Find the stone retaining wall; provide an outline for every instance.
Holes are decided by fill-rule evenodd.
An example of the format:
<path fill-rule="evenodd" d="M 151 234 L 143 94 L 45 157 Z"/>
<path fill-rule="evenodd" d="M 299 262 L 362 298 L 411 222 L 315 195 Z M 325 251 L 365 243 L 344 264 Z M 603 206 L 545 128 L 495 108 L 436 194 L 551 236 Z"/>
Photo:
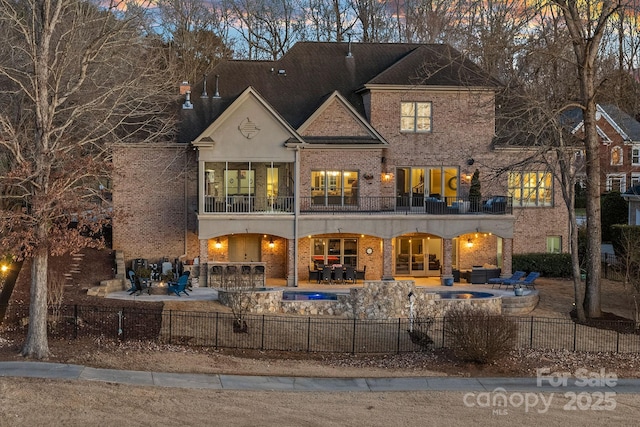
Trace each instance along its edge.
<path fill-rule="evenodd" d="M 338 294 L 338 300 L 317 300 L 307 301 L 293 300 L 282 301 L 283 290 L 274 290 L 254 291 L 249 311 L 253 314 L 294 314 L 308 316 L 335 316 L 347 318 L 370 319 L 381 319 L 406 318 L 410 317 L 410 304 L 409 293 L 415 294 L 414 303 L 414 315 L 422 317 L 443 317 L 453 304 L 466 304 L 484 308 L 495 314 L 502 314 L 501 297 L 474 299 L 440 299 L 438 293 L 428 288 L 416 288 L 413 280 L 404 281 L 365 281 L 362 288 L 351 288 L 349 294 Z M 218 295 L 219 301 L 223 304 L 229 306 L 233 297 L 239 291 L 229 291 L 219 290 Z"/>

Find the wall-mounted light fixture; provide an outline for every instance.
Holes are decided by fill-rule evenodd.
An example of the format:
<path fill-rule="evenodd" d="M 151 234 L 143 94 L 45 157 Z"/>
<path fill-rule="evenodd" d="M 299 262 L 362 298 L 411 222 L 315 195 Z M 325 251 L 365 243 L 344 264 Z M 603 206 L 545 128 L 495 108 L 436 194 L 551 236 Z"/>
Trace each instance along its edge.
<path fill-rule="evenodd" d="M 466 244 L 466 245 L 468 248 L 472 248 L 474 243 L 473 244 L 473 240 L 470 238 L 469 238 Z"/>
<path fill-rule="evenodd" d="M 383 173 L 381 178 L 383 182 L 390 182 L 393 178 L 393 174 L 388 172 L 384 172 L 386 173 Z"/>
<path fill-rule="evenodd" d="M 268 244 L 269 248 L 273 249 L 275 246 L 275 242 L 274 244 L 273 238 L 271 238 Z"/>
<path fill-rule="evenodd" d="M 219 239 L 216 239 L 215 243 L 215 247 L 216 249 L 220 249 L 222 248 L 222 244 Z"/>

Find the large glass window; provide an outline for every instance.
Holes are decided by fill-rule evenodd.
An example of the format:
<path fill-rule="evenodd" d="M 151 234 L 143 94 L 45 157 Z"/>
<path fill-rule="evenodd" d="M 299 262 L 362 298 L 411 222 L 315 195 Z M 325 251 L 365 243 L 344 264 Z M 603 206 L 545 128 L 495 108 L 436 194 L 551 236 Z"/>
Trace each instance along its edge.
<path fill-rule="evenodd" d="M 452 198 L 457 197 L 458 179 L 458 168 L 434 167 L 400 167 L 396 169 L 396 193 L 398 198 L 397 202 L 398 206 L 423 206 L 425 197 L 432 197 L 443 200 L 447 197 Z"/>
<path fill-rule="evenodd" d="M 336 264 L 349 265 L 357 268 L 358 246 L 358 240 L 354 238 L 314 238 L 311 246 L 312 250 L 311 261 L 317 269 L 321 265 L 331 265 Z"/>
<path fill-rule="evenodd" d="M 548 172 L 510 172 L 508 179 L 508 190 L 509 194 L 513 199 L 513 206 L 520 206 L 529 207 L 536 206 L 552 206 L 553 200 L 553 181 L 552 174 Z"/>
<path fill-rule="evenodd" d="M 431 109 L 432 105 L 431 102 L 401 102 L 401 131 L 406 132 L 431 132 Z"/>
<path fill-rule="evenodd" d="M 314 205 L 358 205 L 358 171 L 332 170 L 318 170 L 311 172 L 311 196 Z"/>

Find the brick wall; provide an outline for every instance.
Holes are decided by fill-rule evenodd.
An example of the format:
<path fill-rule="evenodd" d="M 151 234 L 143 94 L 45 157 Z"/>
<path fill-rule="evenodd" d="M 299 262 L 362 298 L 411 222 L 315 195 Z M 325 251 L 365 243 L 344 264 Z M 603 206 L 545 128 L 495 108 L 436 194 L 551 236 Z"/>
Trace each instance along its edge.
<path fill-rule="evenodd" d="M 113 204 L 114 208 L 113 229 L 113 249 L 123 251 L 127 265 L 133 258 L 145 258 L 153 263 L 167 256 L 171 261 L 184 255 L 186 249 L 192 252 L 185 258 L 193 258 L 199 252 L 194 215 L 186 213 L 197 207 L 197 192 L 193 178 L 193 162 L 187 167 L 188 147 L 184 144 L 119 144 L 113 147 Z M 185 198 L 185 188 L 189 188 L 188 192 L 189 196 Z"/>

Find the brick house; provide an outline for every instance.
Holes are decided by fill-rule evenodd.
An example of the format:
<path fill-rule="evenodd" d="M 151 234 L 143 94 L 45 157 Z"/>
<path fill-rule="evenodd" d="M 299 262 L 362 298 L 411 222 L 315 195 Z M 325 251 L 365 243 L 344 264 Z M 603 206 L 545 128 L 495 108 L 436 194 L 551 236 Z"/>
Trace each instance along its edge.
<path fill-rule="evenodd" d="M 512 253 L 567 251 L 568 216 L 552 174 L 541 167 L 495 174 L 496 169 L 506 170 L 522 156 L 517 149 L 496 149 L 492 143 L 495 135 L 495 91 L 500 85 L 447 45 L 340 43 L 304 43 L 297 43 L 280 61 L 224 61 L 193 89 L 185 85 L 179 141 L 140 146 L 122 145 L 114 146 L 114 202 L 113 248 L 124 252 L 126 258 L 199 260 L 199 276 L 209 281 L 213 266 L 237 263 L 265 265 L 266 277 L 284 278 L 290 286 L 309 279 L 309 271 L 321 264 L 342 264 L 366 271 L 366 280 L 429 276 L 447 279 L 475 265 L 494 265 L 510 276 Z M 471 177 L 477 168 L 481 179 L 481 198 L 469 197 Z"/>
<path fill-rule="evenodd" d="M 601 143 L 600 148 L 601 192 L 617 191 L 623 193 L 630 188 L 640 184 L 640 123 L 632 117 L 614 105 L 604 105 L 598 104 L 596 113 L 597 129 Z M 577 135 L 581 134 L 583 125 L 582 118 L 582 113 L 580 109 L 573 109 L 565 113 L 565 120 L 571 125 L 571 132 Z"/>

